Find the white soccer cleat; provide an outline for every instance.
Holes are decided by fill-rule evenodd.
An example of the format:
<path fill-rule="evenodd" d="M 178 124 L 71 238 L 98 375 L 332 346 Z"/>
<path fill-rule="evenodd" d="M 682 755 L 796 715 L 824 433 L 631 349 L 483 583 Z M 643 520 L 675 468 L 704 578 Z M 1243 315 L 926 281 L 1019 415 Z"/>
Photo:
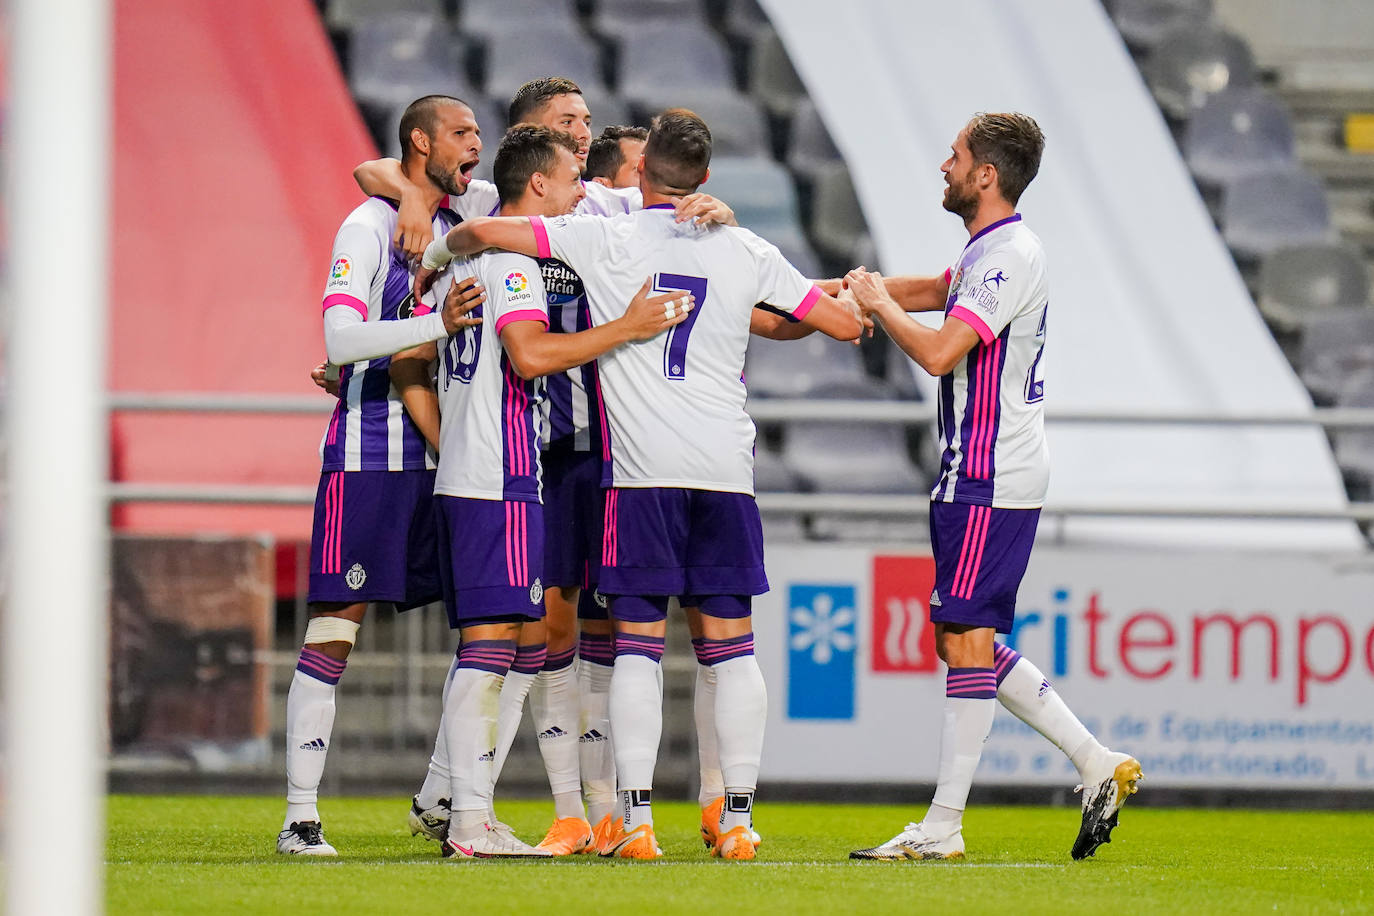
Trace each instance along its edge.
<path fill-rule="evenodd" d="M 1079 832 L 1071 850 L 1071 857 L 1076 861 L 1092 856 L 1099 846 L 1110 841 L 1111 832 L 1118 824 L 1118 813 L 1129 797 L 1138 791 L 1138 782 L 1144 777 L 1139 762 L 1128 754 L 1115 752 L 1105 752 L 1086 766 L 1082 775 L 1083 783 L 1074 790 L 1082 792 L 1082 819 Z"/>
<path fill-rule="evenodd" d="M 965 849 L 961 829 L 942 837 L 933 836 L 921 823 L 909 823 L 903 831 L 885 843 L 871 848 L 851 851 L 850 859 L 888 861 L 960 859 L 964 857 Z"/>
<path fill-rule="evenodd" d="M 337 850 L 324 839 L 320 822 L 311 821 L 307 822 L 294 822 L 278 834 L 277 849 L 278 854 L 320 856 L 338 856 Z"/>
<path fill-rule="evenodd" d="M 450 799 L 442 799 L 434 806 L 423 809 L 418 806 L 418 796 L 414 796 L 408 816 L 408 824 L 412 836 L 421 835 L 426 839 L 442 842 L 447 833 L 451 812 Z"/>
<path fill-rule="evenodd" d="M 501 830 L 491 824 L 483 824 L 477 828 L 466 831 L 467 836 L 453 836 L 454 828 L 450 823 L 449 834 L 443 842 L 445 856 L 462 859 L 483 858 L 551 858 L 551 852 L 526 844 L 507 829 Z"/>

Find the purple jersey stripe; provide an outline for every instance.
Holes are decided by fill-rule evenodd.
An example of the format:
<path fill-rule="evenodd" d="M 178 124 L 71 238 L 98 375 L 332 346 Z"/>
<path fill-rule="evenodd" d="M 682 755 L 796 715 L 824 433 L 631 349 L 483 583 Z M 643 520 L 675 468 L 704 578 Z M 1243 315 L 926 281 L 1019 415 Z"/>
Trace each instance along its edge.
<path fill-rule="evenodd" d="M 525 381 L 516 372 L 503 350 L 501 360 L 503 381 L 501 414 L 504 482 L 503 499 L 536 502 L 540 500 L 538 455 L 539 445 L 534 416 L 540 397 L 539 380 Z"/>

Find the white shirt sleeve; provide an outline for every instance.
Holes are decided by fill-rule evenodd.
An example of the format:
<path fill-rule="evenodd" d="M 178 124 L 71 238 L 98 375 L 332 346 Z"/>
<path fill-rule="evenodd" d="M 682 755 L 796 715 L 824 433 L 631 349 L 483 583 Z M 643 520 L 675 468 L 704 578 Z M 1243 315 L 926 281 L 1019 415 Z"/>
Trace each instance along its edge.
<path fill-rule="evenodd" d="M 368 319 L 368 304 L 373 283 L 385 264 L 386 245 L 389 241 L 381 237 L 377 228 L 368 224 L 355 215 L 344 222 L 336 235 L 331 258 L 331 263 L 323 298 L 323 310 L 327 311 L 335 305 L 346 305 L 356 310 L 363 320 Z"/>
<path fill-rule="evenodd" d="M 482 272 L 488 296 L 483 313 L 493 325 L 498 336 L 505 326 L 516 321 L 538 321 L 548 327 L 547 300 L 541 271 L 537 262 L 523 255 L 507 252 L 494 252 L 485 256 Z"/>
<path fill-rule="evenodd" d="M 770 310 L 779 311 L 797 320 L 803 319 L 823 294 L 819 287 L 788 262 L 777 247 L 752 233 L 748 233 L 746 238 L 756 261 L 756 274 L 758 285 L 756 301 L 769 304 Z"/>
<path fill-rule="evenodd" d="M 563 216 L 551 218 L 529 217 L 536 236 L 539 257 L 553 257 L 563 261 L 579 273 L 586 270 L 604 256 L 607 248 L 606 228 L 610 221 L 602 217 L 585 215 L 581 216 Z"/>
<path fill-rule="evenodd" d="M 364 360 L 385 357 L 422 344 L 448 337 L 440 311 L 395 321 L 365 321 L 359 312 L 347 305 L 337 305 L 326 309 L 324 316 L 324 333 L 327 358 L 332 365 L 345 365 Z"/>
<path fill-rule="evenodd" d="M 1031 266 L 1011 248 L 996 247 L 988 250 L 957 274 L 951 294 L 953 301 L 946 313 L 969 324 L 978 334 L 983 344 L 991 343 L 1015 317 L 1031 285 Z"/>

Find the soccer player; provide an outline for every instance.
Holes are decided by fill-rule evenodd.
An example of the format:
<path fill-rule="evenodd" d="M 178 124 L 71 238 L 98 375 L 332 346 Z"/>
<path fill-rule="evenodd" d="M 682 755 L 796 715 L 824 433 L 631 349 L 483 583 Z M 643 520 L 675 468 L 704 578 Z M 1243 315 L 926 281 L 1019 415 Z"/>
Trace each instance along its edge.
<path fill-rule="evenodd" d="M 766 689 L 753 652 L 750 598 L 765 591 L 760 517 L 753 496 L 753 425 L 744 408 L 743 363 L 754 305 L 763 300 L 837 339 L 855 339 L 863 328 L 855 311 L 822 292 L 784 260 L 776 248 L 744 229 L 677 223 L 672 200 L 691 193 L 707 178 L 712 140 L 707 126 L 691 112 L 673 108 L 660 116 L 645 148 L 639 171 L 645 210 L 609 219 L 480 219 L 465 222 L 430 244 L 416 282 L 455 256 L 494 247 L 563 260 L 584 278 L 594 325 L 616 318 L 641 276 L 652 273 L 655 289 L 691 291 L 698 307 L 674 332 L 617 349 L 599 359 L 611 458 L 600 591 L 609 596 L 616 629 L 610 711 L 623 831 L 601 854 L 635 859 L 661 856 L 652 827 L 651 787 L 663 717 L 659 671 L 669 597 L 702 611 L 703 635 L 717 672 L 716 727 L 727 797 L 713 854 L 724 858 L 753 859 L 750 821 L 766 715 Z"/>
<path fill-rule="evenodd" d="M 505 682 L 497 756 L 502 763 L 517 730 L 528 693 L 539 745 L 554 796 L 556 817 L 541 845 L 561 855 L 598 845 L 612 830 L 615 805 L 614 767 L 608 717 L 609 687 L 613 661 L 611 625 L 605 603 L 595 595 L 602 530 L 600 405 L 594 362 L 548 379 L 545 418 L 551 432 L 544 457 L 546 643 L 541 651 L 533 628 L 522 637 L 521 654 Z M 585 164 L 591 139 L 591 115 L 576 82 L 549 76 L 526 83 L 513 95 L 509 110 L 510 124 L 532 123 L 570 134 L 576 142 L 579 168 Z M 401 201 L 395 241 L 414 253 L 422 253 L 429 229 L 417 216 L 416 192 L 390 159 L 361 164 L 354 176 L 369 193 L 396 194 Z M 591 326 L 580 278 L 565 263 L 542 258 L 541 270 L 550 299 L 551 332 L 573 332 Z M 407 815 L 412 833 L 441 841 L 447 818 L 447 765 L 442 744 L 438 744 L 426 778 Z M 606 216 L 641 209 L 637 179 L 634 187 L 613 189 L 585 180 L 577 213 Z M 452 205 L 463 218 L 490 215 L 501 205 L 498 186 L 477 179 Z M 733 212 L 706 194 L 692 194 L 680 201 L 678 218 L 733 223 Z M 777 336 L 795 336 L 797 331 L 780 317 L 759 312 L 755 322 Z M 568 787 L 579 784 L 587 806 L 586 815 Z"/>
<path fill-rule="evenodd" d="M 439 416 L 440 463 L 435 487 L 441 559 L 451 624 L 461 630 L 461 645 L 445 691 L 443 733 L 451 779 L 451 815 L 444 842 L 446 853 L 462 857 L 551 855 L 551 850 L 525 846 L 491 816 L 491 798 L 495 767 L 499 764 L 498 706 L 506 677 L 519 656 L 517 643 L 543 647 L 542 523 L 539 487 L 538 405 L 545 377 L 583 364 L 624 343 L 653 337 L 686 319 L 691 298 L 678 291 L 648 299 L 646 283 L 616 318 L 579 332 L 551 334 L 543 281 L 538 264 L 520 255 L 494 251 L 459 272 L 475 274 L 492 293 L 483 315 L 488 322 L 446 342 L 439 372 L 438 410 L 410 407 L 425 425 Z M 574 140 L 567 135 L 527 124 L 511 130 L 503 140 L 494 165 L 504 216 L 555 216 L 570 213 L 583 196 Z M 428 367 L 438 348 L 431 345 L 399 355 L 392 373 L 407 398 L 432 399 Z M 580 815 L 580 796 L 574 775 L 572 794 Z"/>
<path fill-rule="evenodd" d="M 1139 763 L 1129 755 L 1108 750 L 1091 735 L 1031 662 L 994 639 L 997 633 L 1011 633 L 1017 592 L 1027 564 L 1048 482 L 1049 466 L 1043 419 L 1044 382 L 1041 361 L 1046 336 L 1047 270 L 1042 244 L 1014 208 L 1038 170 L 1045 141 L 1035 120 L 1017 113 L 979 114 L 960 131 L 942 168 L 945 177 L 944 208 L 962 218 L 971 238 L 953 267 L 937 277 L 888 280 L 858 267 L 845 278 L 861 306 L 882 324 L 897 345 L 931 375 L 940 377 L 939 429 L 944 442 L 941 470 L 932 494 L 930 525 L 937 580 L 930 604 L 938 654 L 948 667 L 937 789 L 924 817 L 881 845 L 851 852 L 851 859 L 955 859 L 963 856 L 962 817 L 974 773 L 993 721 L 996 699 L 1062 750 L 1080 772 L 1083 807 L 1081 828 L 1070 855 L 1084 859 L 1110 838 L 1119 811 L 1142 777 Z M 938 310 L 947 317 L 938 331 L 909 320 L 905 311 Z"/>
<path fill-rule="evenodd" d="M 312 537 L 308 626 L 287 699 L 287 812 L 276 846 L 282 854 L 335 855 L 336 851 L 324 838 L 317 806 L 319 786 L 332 733 L 336 688 L 369 602 L 389 601 L 404 609 L 439 599 L 439 584 L 430 501 L 434 477 L 434 456 L 390 389 L 387 356 L 417 344 L 440 339 L 465 326 L 458 287 L 439 312 L 412 296 L 408 264 L 388 246 L 398 213 L 394 202 L 372 197 L 348 216 L 336 236 L 323 302 L 326 352 L 331 363 L 339 367 L 339 400 L 322 443 L 322 474 L 318 489 Z M 420 190 L 436 232 L 452 227 L 458 219 L 440 203 L 464 192 L 482 147 L 471 110 L 465 103 L 450 97 L 430 96 L 414 101 L 402 116 L 400 129 L 405 158 L 401 167 Z M 480 289 L 466 296 L 469 307 L 480 302 Z"/>
<path fill-rule="evenodd" d="M 590 144 L 584 178 L 611 188 L 638 187 L 638 165 L 648 134 L 646 128 L 614 125 L 605 127 L 600 135 Z"/>

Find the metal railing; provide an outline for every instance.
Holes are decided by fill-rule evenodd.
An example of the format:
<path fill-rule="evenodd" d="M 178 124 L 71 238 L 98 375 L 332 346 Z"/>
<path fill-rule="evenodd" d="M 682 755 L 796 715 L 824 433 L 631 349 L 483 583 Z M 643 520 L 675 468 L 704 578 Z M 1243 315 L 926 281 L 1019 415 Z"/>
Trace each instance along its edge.
<path fill-rule="evenodd" d="M 1236 426 L 1322 428 L 1328 430 L 1374 429 L 1374 408 L 1315 408 L 1304 411 L 1196 411 L 1143 410 L 1113 411 L 1058 408 L 1046 411 L 1046 422 L 1057 425 Z M 1047 516 L 1253 519 L 1374 521 L 1374 502 L 1356 502 L 1343 506 L 1287 504 L 1189 503 L 1052 503 L 1043 510 Z M 109 409 L 122 412 L 227 413 L 270 415 L 326 415 L 334 402 L 326 396 L 281 396 L 205 393 L 151 393 L 121 392 L 110 395 Z M 749 412 L 756 422 L 819 421 L 849 421 L 920 425 L 935 422 L 935 406 L 927 402 L 855 400 L 750 399 Z M 173 484 L 117 482 L 110 484 L 109 499 L 122 503 L 171 503 L 311 505 L 315 498 L 315 487 L 214 484 Z M 832 493 L 762 492 L 757 495 L 760 508 L 766 512 L 852 516 L 920 517 L 929 510 L 926 497 Z"/>

